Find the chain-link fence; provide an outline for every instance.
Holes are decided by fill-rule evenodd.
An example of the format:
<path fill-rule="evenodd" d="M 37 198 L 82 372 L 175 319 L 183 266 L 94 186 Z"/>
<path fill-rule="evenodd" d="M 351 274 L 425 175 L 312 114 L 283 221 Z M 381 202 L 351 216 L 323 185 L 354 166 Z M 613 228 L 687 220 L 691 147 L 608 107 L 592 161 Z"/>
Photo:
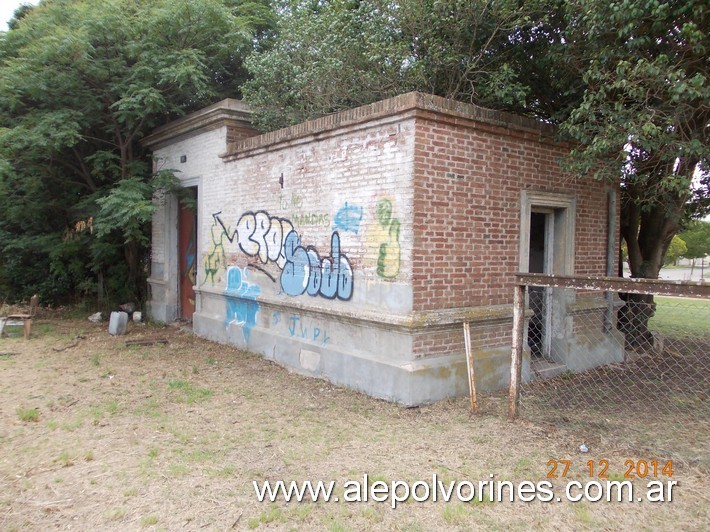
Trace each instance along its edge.
<path fill-rule="evenodd" d="M 516 297 L 518 304 L 511 379 L 511 417 L 517 415 L 528 420 L 581 431 L 589 443 L 674 456 L 705 467 L 709 466 L 710 408 L 707 401 L 710 390 L 710 286 L 696 283 L 665 283 L 607 279 L 609 283 L 589 279 L 539 276 L 519 276 Z"/>

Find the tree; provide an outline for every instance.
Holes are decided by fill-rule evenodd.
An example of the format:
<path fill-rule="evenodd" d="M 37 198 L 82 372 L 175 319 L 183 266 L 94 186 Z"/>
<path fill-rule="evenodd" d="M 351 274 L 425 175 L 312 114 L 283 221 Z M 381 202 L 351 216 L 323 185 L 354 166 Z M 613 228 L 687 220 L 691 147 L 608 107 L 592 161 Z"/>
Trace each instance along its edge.
<path fill-rule="evenodd" d="M 23 3 L 18 6 L 15 10 L 11 19 L 7 23 L 9 29 L 15 29 L 19 26 L 19 21 L 29 12 L 34 9 L 33 5 L 27 3 Z"/>
<path fill-rule="evenodd" d="M 406 1 L 376 0 L 296 0 L 283 3 L 279 10 L 278 33 L 269 46 L 250 56 L 246 64 L 253 77 L 243 85 L 244 98 L 256 111 L 257 125 L 264 129 L 273 129 L 339 110 L 369 103 L 401 93 L 416 90 L 493 107 L 528 111 L 525 105 L 526 87 L 506 61 L 518 52 L 512 40 L 517 36 L 521 38 L 520 27 L 535 14 L 543 16 L 543 2 L 527 2 L 523 4 L 509 0 L 494 3 L 483 0 L 410 0 Z"/>
<path fill-rule="evenodd" d="M 666 250 L 689 214 L 700 215 L 707 209 L 710 155 L 708 128 L 710 124 L 710 81 L 708 77 L 708 53 L 710 49 L 707 2 L 692 0 L 673 2 L 629 0 L 601 1 L 574 0 L 567 2 L 571 29 L 568 33 L 571 54 L 583 67 L 584 97 L 562 124 L 562 129 L 580 143 L 572 153 L 570 168 L 575 173 L 612 181 L 622 178 L 622 206 L 621 233 L 628 247 L 630 269 L 633 277 L 657 278 Z"/>
<path fill-rule="evenodd" d="M 266 0 L 44 0 L 39 7 L 25 12 L 14 28 L 0 36 L 0 256 L 0 269 L 7 284 L 0 287 L 3 297 L 20 297 L 40 288 L 44 300 L 58 299 L 78 290 L 94 291 L 99 278 L 108 277 L 107 290 L 117 298 L 142 297 L 151 191 L 173 183 L 165 173 L 155 176 L 150 159 L 137 141 L 156 126 L 225 96 L 237 96 L 245 75 L 242 60 L 271 25 L 273 14 Z"/>
<path fill-rule="evenodd" d="M 567 35 L 571 55 L 580 65 L 584 88 L 583 99 L 562 123 L 562 129 L 580 143 L 571 153 L 568 168 L 574 173 L 611 181 L 621 179 L 621 235 L 627 246 L 631 276 L 639 278 L 657 278 L 672 239 L 690 216 L 704 214 L 710 197 L 710 153 L 708 129 L 710 122 L 710 86 L 708 76 L 708 9 L 706 1 L 690 0 L 668 3 L 658 0 L 568 0 L 567 5 L 569 28 Z M 627 303 L 619 312 L 619 328 L 625 333 L 628 346 L 645 349 L 653 345 L 653 337 L 647 326 L 654 309 L 653 296 L 622 294 Z"/>
<path fill-rule="evenodd" d="M 262 111 L 263 126 L 274 127 L 414 89 L 498 109 L 533 115 L 560 125 L 563 134 L 576 145 L 565 165 L 571 174 L 621 184 L 621 235 L 627 246 L 632 277 L 657 278 L 671 240 L 689 218 L 703 215 L 710 207 L 710 104 L 708 6 L 703 0 L 569 0 L 517 2 L 415 0 L 301 1 L 285 9 L 282 30 L 272 47 L 252 57 L 247 64 L 254 77 L 245 88 L 245 97 Z M 647 324 L 652 298 L 629 296 L 630 307 L 638 301 L 639 319 L 629 314 L 629 324 L 643 342 L 649 338 Z"/>
<path fill-rule="evenodd" d="M 690 224 L 688 228 L 679 235 L 686 243 L 686 250 L 682 256 L 693 260 L 693 266 L 694 268 L 696 259 L 703 259 L 710 254 L 710 222 L 706 221 L 695 221 Z"/>
<path fill-rule="evenodd" d="M 685 256 L 688 250 L 686 243 L 679 235 L 675 235 L 672 240 L 670 245 L 666 253 L 664 261 L 664 266 L 668 266 L 676 264 L 679 258 Z"/>
<path fill-rule="evenodd" d="M 571 173 L 622 184 L 622 236 L 628 246 L 632 276 L 656 278 L 671 240 L 689 216 L 700 216 L 710 208 L 710 187 L 708 135 L 710 120 L 710 83 L 708 79 L 708 3 L 694 0 L 667 3 L 660 0 L 573 0 L 510 2 L 415 0 L 406 1 L 380 0 L 296 0 L 281 8 L 280 32 L 270 47 L 251 56 L 247 65 L 254 77 L 244 85 L 245 98 L 259 111 L 260 126 L 270 129 L 415 89 L 481 105 L 535 116 L 561 125 L 562 132 L 577 145 L 566 165 Z"/>

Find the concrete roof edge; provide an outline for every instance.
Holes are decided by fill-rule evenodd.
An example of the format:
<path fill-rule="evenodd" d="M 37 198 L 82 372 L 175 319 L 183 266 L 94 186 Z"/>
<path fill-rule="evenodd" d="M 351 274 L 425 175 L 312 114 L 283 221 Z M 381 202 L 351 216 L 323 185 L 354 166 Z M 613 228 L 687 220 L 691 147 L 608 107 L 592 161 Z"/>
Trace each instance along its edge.
<path fill-rule="evenodd" d="M 192 136 L 209 129 L 222 122 L 241 122 L 251 126 L 252 111 L 243 101 L 230 98 L 227 98 L 168 123 L 155 129 L 152 133 L 141 139 L 141 144 L 150 149 L 155 149 L 162 146 L 179 137 Z"/>
<path fill-rule="evenodd" d="M 484 108 L 479 106 L 419 92 L 410 92 L 370 104 L 329 114 L 287 127 L 240 140 L 228 146 L 228 150 L 222 157 L 229 158 L 240 153 L 312 136 L 316 136 L 339 129 L 413 111 L 425 111 L 466 121 L 482 123 L 511 130 L 516 130 L 534 133 L 543 137 L 554 137 L 557 131 L 556 126 L 528 117 L 511 113 Z"/>

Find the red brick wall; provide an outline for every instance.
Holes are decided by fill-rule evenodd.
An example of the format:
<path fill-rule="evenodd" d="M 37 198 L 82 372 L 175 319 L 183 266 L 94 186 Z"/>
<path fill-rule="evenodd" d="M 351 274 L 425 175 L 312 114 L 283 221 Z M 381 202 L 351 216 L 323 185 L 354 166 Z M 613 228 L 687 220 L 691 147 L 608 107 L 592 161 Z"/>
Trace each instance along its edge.
<path fill-rule="evenodd" d="M 575 275 L 604 275 L 606 260 L 607 205 L 605 185 L 589 180 L 575 180 L 562 174 L 557 161 L 566 153 L 566 147 L 531 131 L 511 129 L 446 115 L 423 112 L 417 119 L 415 150 L 413 215 L 414 233 L 413 260 L 413 305 L 415 311 L 474 306 L 512 304 L 513 274 L 519 270 L 520 200 L 523 189 L 576 195 Z"/>
<path fill-rule="evenodd" d="M 463 329 L 460 324 L 446 329 L 428 330 L 416 335 L 413 341 L 413 350 L 416 358 L 435 356 L 441 356 L 465 352 Z M 470 328 L 471 338 L 471 348 L 475 358 L 481 352 L 500 346 L 510 346 L 512 342 L 511 321 L 502 323 L 474 325 Z"/>

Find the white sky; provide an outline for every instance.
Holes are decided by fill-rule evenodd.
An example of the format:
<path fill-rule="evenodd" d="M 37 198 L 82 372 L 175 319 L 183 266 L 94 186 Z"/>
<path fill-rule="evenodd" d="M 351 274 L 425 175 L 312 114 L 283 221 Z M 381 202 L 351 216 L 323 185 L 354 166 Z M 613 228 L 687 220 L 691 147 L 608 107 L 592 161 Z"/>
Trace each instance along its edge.
<path fill-rule="evenodd" d="M 24 3 L 28 4 L 37 5 L 40 0 L 0 0 L 0 31 L 7 31 L 7 22 L 11 19 L 16 8 Z"/>

